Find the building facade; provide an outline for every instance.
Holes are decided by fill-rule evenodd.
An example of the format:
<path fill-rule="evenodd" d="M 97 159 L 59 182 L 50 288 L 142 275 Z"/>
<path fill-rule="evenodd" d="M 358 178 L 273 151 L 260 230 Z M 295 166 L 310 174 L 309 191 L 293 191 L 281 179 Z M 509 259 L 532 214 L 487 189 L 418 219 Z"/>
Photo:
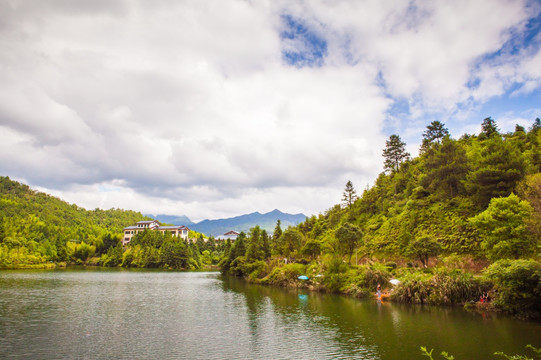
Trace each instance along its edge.
<path fill-rule="evenodd" d="M 131 240 L 133 236 L 146 230 L 153 230 L 162 232 L 163 234 L 167 231 L 171 233 L 174 236 L 179 237 L 185 240 L 189 239 L 188 238 L 189 229 L 185 226 L 163 226 L 156 220 L 152 220 L 148 221 L 140 221 L 136 223 L 136 225 L 125 227 L 123 230 L 124 236 L 123 234 L 122 243 L 125 247 Z"/>

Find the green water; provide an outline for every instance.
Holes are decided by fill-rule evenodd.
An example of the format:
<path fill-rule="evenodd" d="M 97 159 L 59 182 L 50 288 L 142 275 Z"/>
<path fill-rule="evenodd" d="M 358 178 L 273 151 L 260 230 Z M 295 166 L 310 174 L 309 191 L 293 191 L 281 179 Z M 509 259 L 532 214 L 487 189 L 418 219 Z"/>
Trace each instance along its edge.
<path fill-rule="evenodd" d="M 456 359 L 498 359 L 492 355 L 496 350 L 511 354 L 524 353 L 526 343 L 541 347 L 541 324 L 466 312 L 461 309 L 433 307 L 405 306 L 326 295 L 249 285 L 233 278 L 223 278 L 217 273 L 191 273 L 148 271 L 63 270 L 59 271 L 0 271 L 0 358 L 27 359 L 421 359 L 419 345 L 454 354 Z"/>

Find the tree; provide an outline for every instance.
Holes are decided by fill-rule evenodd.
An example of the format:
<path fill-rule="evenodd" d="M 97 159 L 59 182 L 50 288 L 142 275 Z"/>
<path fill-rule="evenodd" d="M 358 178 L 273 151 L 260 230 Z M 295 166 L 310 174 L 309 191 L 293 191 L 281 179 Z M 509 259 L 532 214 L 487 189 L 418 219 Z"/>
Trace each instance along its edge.
<path fill-rule="evenodd" d="M 268 235 L 266 230 L 264 228 L 261 232 L 262 246 L 264 257 L 265 260 L 270 258 L 271 256 L 271 250 L 269 240 L 269 235 Z"/>
<path fill-rule="evenodd" d="M 515 189 L 517 183 L 522 178 L 525 171 L 525 164 L 520 152 L 507 141 L 503 141 L 501 137 L 497 136 L 496 136 L 482 142 L 480 154 L 481 155 L 476 164 L 477 169 L 469 173 L 466 178 L 465 185 L 477 204 L 481 208 L 485 208 L 493 197 L 508 197 Z"/>
<path fill-rule="evenodd" d="M 3 218 L 0 218 L 0 242 L 1 244 L 4 238 L 5 238 L 5 234 L 4 223 Z"/>
<path fill-rule="evenodd" d="M 343 205 L 349 209 L 350 209 L 353 204 L 358 197 L 351 181 L 348 181 L 345 188 L 342 199 Z"/>
<path fill-rule="evenodd" d="M 259 226 L 255 226 L 254 228 L 250 229 L 250 235 L 248 239 L 248 243 L 246 251 L 246 258 L 247 262 L 251 263 L 263 259 L 265 255 L 263 249 L 263 243 L 261 237 L 261 230 Z"/>
<path fill-rule="evenodd" d="M 385 160 L 384 165 L 385 170 L 393 172 L 398 170 L 401 163 L 408 160 L 410 155 L 407 151 L 406 153 L 405 143 L 401 141 L 400 137 L 397 135 L 391 135 L 389 139 L 386 142 L 386 146 L 383 152 L 383 156 Z"/>
<path fill-rule="evenodd" d="M 515 127 L 515 132 L 514 130 L 515 135 L 519 133 L 524 134 L 526 133 L 524 132 L 526 132 L 524 127 L 518 124 L 516 124 Z"/>
<path fill-rule="evenodd" d="M 321 242 L 313 239 L 309 239 L 305 244 L 301 250 L 301 254 L 309 256 L 312 259 L 317 256 L 321 253 Z"/>
<path fill-rule="evenodd" d="M 444 127 L 444 124 L 438 121 L 432 121 L 430 125 L 427 126 L 427 130 L 423 134 L 423 138 L 422 142 L 421 151 L 425 151 L 433 142 L 440 143 L 445 137 L 449 136 L 448 129 Z"/>
<path fill-rule="evenodd" d="M 494 282 L 497 292 L 494 304 L 497 307 L 507 312 L 541 319 L 541 263 L 533 260 L 522 260 L 500 260 L 489 266 L 485 272 L 486 276 Z"/>
<path fill-rule="evenodd" d="M 171 237 L 166 239 L 162 245 L 160 249 L 160 256 L 159 254 L 160 261 L 164 266 L 176 269 L 186 268 L 188 264 L 189 255 L 188 250 L 185 243 L 181 239 Z"/>
<path fill-rule="evenodd" d="M 99 250 L 100 250 L 100 254 L 101 253 L 107 252 L 109 248 L 114 247 L 116 247 L 120 242 L 120 238 L 117 236 L 119 235 L 113 236 L 109 233 L 103 237 L 103 241 L 102 245 Z"/>
<path fill-rule="evenodd" d="M 530 129 L 530 132 L 537 132 L 540 128 L 541 130 L 541 122 L 540 118 L 536 118 Z"/>
<path fill-rule="evenodd" d="M 348 262 L 350 263 L 353 254 L 355 250 L 363 235 L 362 230 L 357 226 L 353 224 L 346 222 L 335 231 L 335 236 L 338 241 L 338 246 L 348 257 Z"/>
<path fill-rule="evenodd" d="M 412 241 L 407 247 L 406 252 L 409 256 L 417 257 L 421 262 L 424 268 L 427 268 L 428 266 L 429 257 L 438 255 L 441 251 L 441 245 L 433 239 L 427 236 L 423 236 Z"/>
<path fill-rule="evenodd" d="M 499 131 L 495 121 L 490 117 L 486 117 L 483 121 L 481 125 L 481 129 L 480 138 L 483 139 L 488 139 L 495 135 L 499 135 Z"/>
<path fill-rule="evenodd" d="M 439 191 L 447 197 L 451 198 L 460 194 L 463 190 L 463 182 L 468 172 L 468 161 L 466 151 L 462 148 L 458 142 L 447 137 L 442 140 L 442 145 L 437 148 L 430 148 L 424 155 L 425 161 L 426 175 L 422 181 L 422 185 L 429 190 L 434 191 Z"/>
<path fill-rule="evenodd" d="M 282 234 L 281 223 L 280 219 L 278 219 L 275 226 L 272 238 L 272 251 L 278 251 L 277 246 L 278 246 L 278 242 Z"/>
<path fill-rule="evenodd" d="M 278 243 L 278 247 L 281 254 L 287 256 L 293 255 L 300 250 L 303 243 L 303 237 L 301 233 L 296 229 L 291 227 L 285 230 L 279 239 Z"/>
<path fill-rule="evenodd" d="M 512 194 L 504 198 L 496 198 L 492 199 L 488 208 L 481 213 L 469 219 L 470 223 L 474 226 L 482 237 L 481 247 L 487 252 L 487 257 L 491 260 L 507 259 L 512 258 L 517 259 L 521 256 L 525 256 L 532 253 L 535 248 L 535 244 L 532 240 L 527 231 L 526 220 L 531 214 L 533 210 L 529 203 L 521 200 L 516 194 Z"/>

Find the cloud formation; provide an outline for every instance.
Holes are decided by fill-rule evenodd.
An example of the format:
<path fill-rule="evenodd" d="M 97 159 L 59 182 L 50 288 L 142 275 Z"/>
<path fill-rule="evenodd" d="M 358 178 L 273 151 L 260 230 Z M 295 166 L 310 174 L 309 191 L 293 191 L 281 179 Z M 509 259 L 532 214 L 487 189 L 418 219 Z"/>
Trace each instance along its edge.
<path fill-rule="evenodd" d="M 213 218 L 274 209 L 311 214 L 321 212 L 338 202 L 346 180 L 352 180 L 360 192 L 382 169 L 381 151 L 390 133 L 400 133 L 414 148 L 426 124 L 438 118 L 459 134 L 490 114 L 476 114 L 480 106 L 499 96 L 538 96 L 541 83 L 539 43 L 540 5 L 532 1 L 413 1 L 409 2 L 351 1 L 250 1 L 244 0 L 179 2 L 175 1 L 8 1 L 0 3 L 0 157 L 0 172 L 85 207 L 119 207 L 154 213 L 185 214 L 194 219 Z M 521 114 L 506 114 L 506 118 L 519 118 L 527 109 L 517 109 Z"/>

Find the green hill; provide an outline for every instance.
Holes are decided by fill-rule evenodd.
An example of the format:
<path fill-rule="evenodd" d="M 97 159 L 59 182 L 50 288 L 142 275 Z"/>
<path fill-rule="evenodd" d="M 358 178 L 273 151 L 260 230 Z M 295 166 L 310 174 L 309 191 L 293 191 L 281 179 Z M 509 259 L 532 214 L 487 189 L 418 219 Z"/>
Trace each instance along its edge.
<path fill-rule="evenodd" d="M 419 156 L 413 159 L 399 157 L 405 153 L 404 147 L 392 135 L 383 151 L 387 170 L 378 177 L 373 187 L 364 191 L 361 195 L 348 202 L 348 189 L 344 191 L 345 202 L 332 208 L 322 215 L 312 217 L 297 227 L 305 238 L 329 244 L 336 242 L 336 230 L 346 223 L 357 226 L 363 234 L 362 238 L 353 248 L 368 256 L 399 256 L 413 260 L 420 259 L 415 248 L 417 242 L 422 238 L 424 243 L 433 242 L 442 254 L 468 254 L 480 259 L 496 260 L 503 258 L 528 257 L 537 252 L 540 239 L 539 231 L 541 187 L 541 125 L 538 118 L 528 132 L 518 125 L 513 133 L 500 134 L 494 121 L 488 117 L 483 123 L 483 131 L 478 135 L 465 135 L 457 140 L 450 138 L 442 123 L 433 122 L 424 134 Z M 495 199 L 504 199 L 498 205 Z M 510 228 L 499 228 L 506 224 Z M 496 220 L 490 224 L 490 217 Z M 439 135 L 433 128 L 439 129 Z M 341 249 L 347 252 L 352 249 Z"/>
<path fill-rule="evenodd" d="M 412 159 L 398 135 L 391 135 L 383 151 L 385 173 L 381 173 L 372 187 L 358 195 L 351 181 L 346 184 L 342 201 L 322 214 L 312 216 L 298 226 L 282 231 L 278 227 L 268 245 L 257 231 L 237 240 L 221 261 L 223 271 L 258 283 L 300 287 L 359 296 L 372 295 L 379 283 L 384 289 L 392 289 L 391 298 L 403 302 L 442 304 L 454 304 L 475 301 L 485 294 L 494 299 L 493 306 L 510 313 L 541 318 L 541 144 L 541 122 L 538 117 L 528 131 L 517 124 L 514 132 L 502 134 L 493 120 L 489 117 L 483 121 L 481 134 L 452 139 L 442 123 L 433 121 L 424 133 L 419 156 Z M 296 279 L 301 275 L 308 275 L 309 281 Z M 398 285 L 390 285 L 393 277 L 398 279 Z"/>
<path fill-rule="evenodd" d="M 67 261 L 70 249 L 68 243 L 75 244 L 83 243 L 93 247 L 96 254 L 108 250 L 104 247 L 111 245 L 103 242 L 109 240 L 108 234 L 121 235 L 123 227 L 147 218 L 138 212 L 116 209 L 105 210 L 97 209 L 89 211 L 75 205 L 71 205 L 57 198 L 31 189 L 26 185 L 13 181 L 8 177 L 0 177 L 0 267 L 30 267 L 49 262 Z"/>

